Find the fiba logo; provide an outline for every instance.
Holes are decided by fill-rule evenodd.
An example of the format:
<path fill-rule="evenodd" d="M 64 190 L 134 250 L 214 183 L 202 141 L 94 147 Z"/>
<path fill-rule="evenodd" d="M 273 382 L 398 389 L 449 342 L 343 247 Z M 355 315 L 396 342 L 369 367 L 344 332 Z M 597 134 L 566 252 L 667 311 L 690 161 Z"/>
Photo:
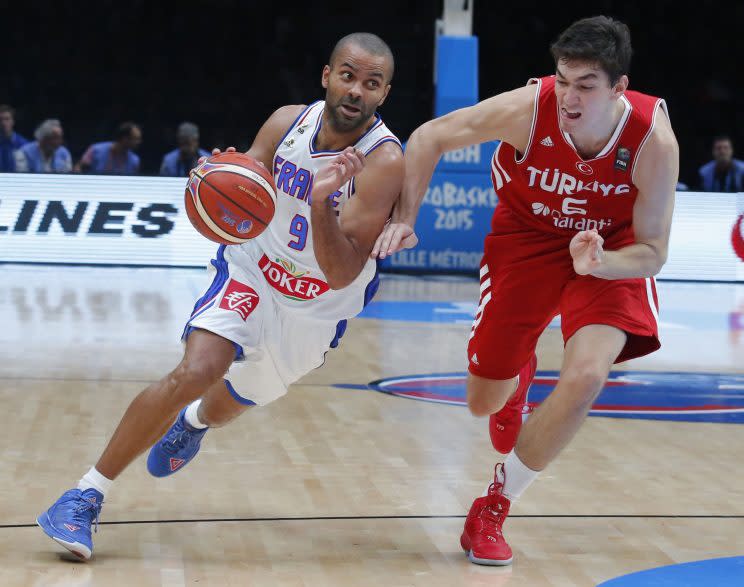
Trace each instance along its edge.
<path fill-rule="evenodd" d="M 576 165 L 577 169 L 582 173 L 588 175 L 592 175 L 593 171 L 592 167 L 588 164 L 584 162 L 577 162 Z"/>
<path fill-rule="evenodd" d="M 734 250 L 740 260 L 744 261 L 744 214 L 740 214 L 733 227 L 731 235 L 731 242 Z"/>

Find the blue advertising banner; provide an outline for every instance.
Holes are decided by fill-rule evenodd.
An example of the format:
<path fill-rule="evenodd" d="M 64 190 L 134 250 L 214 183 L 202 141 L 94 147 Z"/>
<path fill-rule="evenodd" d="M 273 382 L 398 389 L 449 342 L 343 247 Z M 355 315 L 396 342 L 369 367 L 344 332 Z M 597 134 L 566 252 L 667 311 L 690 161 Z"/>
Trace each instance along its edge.
<path fill-rule="evenodd" d="M 435 173 L 425 195 L 416 225 L 416 231 L 420 241 L 415 249 L 402 251 L 385 260 L 382 266 L 388 269 L 431 271 L 429 270 L 464 272 L 471 273 L 478 270 L 483 251 L 483 240 L 490 228 L 490 221 L 497 202 L 497 197 L 491 182 L 490 173 Z"/>
<path fill-rule="evenodd" d="M 435 175 L 444 172 L 473 173 L 482 173 L 490 176 L 491 158 L 500 141 L 493 141 L 485 143 L 474 145 L 444 153 L 435 171 Z"/>

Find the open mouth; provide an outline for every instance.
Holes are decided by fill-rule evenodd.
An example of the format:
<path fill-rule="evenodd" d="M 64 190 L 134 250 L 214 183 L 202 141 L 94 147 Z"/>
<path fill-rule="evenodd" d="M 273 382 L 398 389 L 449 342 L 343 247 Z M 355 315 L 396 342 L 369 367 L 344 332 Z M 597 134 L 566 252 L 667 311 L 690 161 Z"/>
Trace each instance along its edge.
<path fill-rule="evenodd" d="M 341 104 L 341 109 L 345 115 L 351 117 L 355 117 L 361 112 L 360 108 L 355 107 L 347 104 Z"/>
<path fill-rule="evenodd" d="M 561 116 L 570 120 L 576 120 L 581 116 L 581 112 L 573 112 L 569 111 L 565 108 L 561 108 Z"/>

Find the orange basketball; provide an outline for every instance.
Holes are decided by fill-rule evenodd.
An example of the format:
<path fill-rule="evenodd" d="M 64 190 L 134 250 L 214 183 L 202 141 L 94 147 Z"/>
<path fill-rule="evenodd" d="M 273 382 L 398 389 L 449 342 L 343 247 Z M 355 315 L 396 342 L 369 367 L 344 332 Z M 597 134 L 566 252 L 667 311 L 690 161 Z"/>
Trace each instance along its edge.
<path fill-rule="evenodd" d="M 276 190 L 272 176 L 256 159 L 243 153 L 229 152 L 211 156 L 191 172 L 185 192 L 185 204 L 188 218 L 199 233 L 212 241 L 229 245 L 243 243 L 261 234 L 274 216 L 276 201 Z"/>

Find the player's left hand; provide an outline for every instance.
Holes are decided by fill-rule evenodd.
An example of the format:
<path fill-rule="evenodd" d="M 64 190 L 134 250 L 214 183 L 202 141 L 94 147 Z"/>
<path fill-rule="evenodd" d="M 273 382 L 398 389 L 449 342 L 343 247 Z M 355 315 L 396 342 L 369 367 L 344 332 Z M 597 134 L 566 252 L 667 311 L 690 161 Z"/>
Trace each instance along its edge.
<path fill-rule="evenodd" d="M 189 172 L 189 176 L 203 163 L 208 159 L 208 156 L 200 156 L 197 161 L 197 167 L 190 170 Z M 219 155 L 222 151 L 218 148 L 212 148 L 212 156 Z M 235 147 L 230 146 L 224 151 L 227 153 L 236 151 Z"/>
<path fill-rule="evenodd" d="M 595 229 L 587 231 L 582 231 L 576 234 L 572 239 L 569 245 L 569 250 L 573 260 L 573 265 L 575 272 L 579 275 L 586 275 L 595 271 L 601 266 L 604 252 L 603 247 L 604 240 Z"/>
<path fill-rule="evenodd" d="M 313 182 L 313 194 L 320 194 L 322 199 L 336 191 L 353 177 L 362 171 L 365 165 L 365 158 L 363 153 L 352 147 L 348 147 L 315 174 Z M 313 197 L 313 202 L 317 201 L 317 197 Z"/>
<path fill-rule="evenodd" d="M 382 233 L 378 236 L 369 258 L 374 258 L 378 257 L 382 259 L 401 250 L 415 247 L 418 243 L 418 238 L 413 228 L 409 225 L 405 223 L 396 223 L 388 221 L 385 226 Z"/>
<path fill-rule="evenodd" d="M 214 156 L 221 154 L 222 151 L 218 148 L 213 148 L 211 153 L 213 157 Z M 225 152 L 228 153 L 232 152 L 236 152 L 236 148 L 232 146 L 226 148 Z M 208 158 L 207 156 L 203 156 L 198 159 L 198 163 L 199 165 L 204 162 Z"/>

